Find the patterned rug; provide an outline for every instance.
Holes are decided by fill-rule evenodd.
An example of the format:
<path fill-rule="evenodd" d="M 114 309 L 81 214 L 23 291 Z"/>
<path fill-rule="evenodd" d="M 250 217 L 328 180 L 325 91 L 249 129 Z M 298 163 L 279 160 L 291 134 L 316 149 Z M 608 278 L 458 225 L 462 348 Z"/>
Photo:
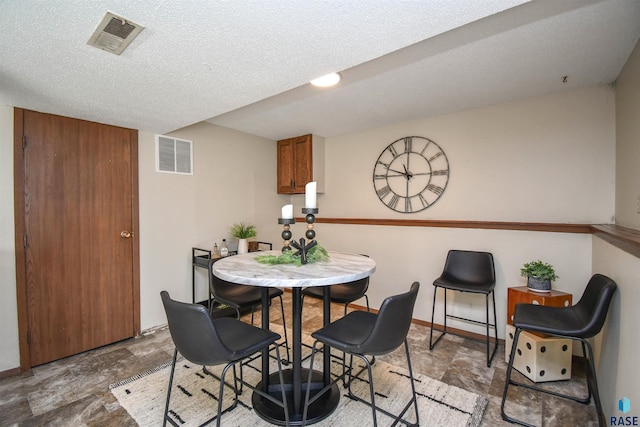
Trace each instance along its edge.
<path fill-rule="evenodd" d="M 415 374 L 419 413 L 420 425 L 453 427 L 460 426 L 479 426 L 488 401 L 487 398 L 441 382 L 419 374 Z M 203 371 L 202 367 L 194 365 L 184 359 L 177 363 L 170 408 L 171 416 L 177 424 L 185 426 L 198 426 L 216 414 L 219 383 Z M 140 426 L 157 426 L 162 424 L 166 393 L 171 367 L 168 363 L 110 386 L 111 391 L 122 406 Z M 376 404 L 393 413 L 398 413 L 410 398 L 411 389 L 406 369 L 376 360 L 373 366 L 374 384 L 376 392 Z M 332 426 L 361 426 L 372 425 L 372 416 L 370 407 L 347 397 L 340 381 L 341 398 L 338 407 L 327 419 L 313 425 L 321 427 Z M 240 397 L 240 404 L 231 411 L 222 415 L 222 426 L 271 426 L 254 413 L 251 404 L 251 390 L 246 388 Z M 244 379 L 253 384 L 260 382 L 260 357 L 244 368 Z M 368 381 L 358 380 L 351 386 L 354 393 L 368 400 Z M 233 390 L 228 386 L 225 390 L 223 409 L 233 401 Z M 332 374 L 338 375 L 343 367 L 337 358 L 332 358 Z M 389 425 L 392 420 L 378 411 L 378 425 Z M 412 422 L 416 422 L 412 407 L 405 416 Z M 212 367 L 208 370 L 218 375 L 222 367 Z M 321 366 L 322 357 L 316 357 L 315 366 Z M 276 361 L 272 360 L 272 373 L 277 369 Z M 232 380 L 232 370 L 227 373 L 227 380 Z M 366 378 L 366 371 L 359 377 Z"/>

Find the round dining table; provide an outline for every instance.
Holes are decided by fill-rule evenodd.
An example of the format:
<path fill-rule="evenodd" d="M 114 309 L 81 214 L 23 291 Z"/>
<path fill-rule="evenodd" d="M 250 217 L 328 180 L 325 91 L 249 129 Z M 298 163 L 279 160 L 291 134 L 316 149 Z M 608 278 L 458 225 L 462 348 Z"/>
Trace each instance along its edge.
<path fill-rule="evenodd" d="M 370 276 L 377 268 L 374 259 L 361 255 L 329 251 L 329 260 L 300 265 L 290 264 L 267 265 L 257 261 L 256 257 L 262 255 L 279 255 L 275 250 L 250 253 L 223 258 L 212 265 L 213 274 L 221 279 L 234 283 L 262 287 L 262 328 L 269 328 L 269 308 L 268 291 L 269 287 L 290 288 L 292 293 L 292 367 L 284 370 L 285 384 L 279 384 L 278 374 L 269 372 L 268 351 L 263 352 L 262 363 L 262 380 L 258 387 L 280 400 L 281 387 L 285 387 L 289 410 L 290 425 L 301 425 L 304 400 L 304 393 L 309 372 L 302 367 L 302 287 L 325 286 L 323 304 L 323 321 L 326 326 L 330 321 L 329 285 L 348 283 Z M 323 420 L 333 412 L 339 403 L 340 395 L 337 385 L 334 385 L 309 407 L 306 424 L 312 424 Z M 252 399 L 253 408 L 261 418 L 273 424 L 284 425 L 285 420 L 283 408 L 254 392 Z M 312 371 L 312 390 L 322 388 L 330 383 L 330 357 L 323 357 L 323 372 Z"/>

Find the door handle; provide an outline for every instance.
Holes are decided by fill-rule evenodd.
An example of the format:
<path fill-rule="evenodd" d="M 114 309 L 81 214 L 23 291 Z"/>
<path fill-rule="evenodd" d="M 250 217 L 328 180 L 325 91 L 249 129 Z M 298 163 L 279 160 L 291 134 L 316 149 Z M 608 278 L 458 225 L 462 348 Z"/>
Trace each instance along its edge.
<path fill-rule="evenodd" d="M 123 230 L 122 232 L 121 230 L 120 236 L 123 238 L 130 238 L 135 234 L 132 232 L 128 232 L 130 231 Z"/>

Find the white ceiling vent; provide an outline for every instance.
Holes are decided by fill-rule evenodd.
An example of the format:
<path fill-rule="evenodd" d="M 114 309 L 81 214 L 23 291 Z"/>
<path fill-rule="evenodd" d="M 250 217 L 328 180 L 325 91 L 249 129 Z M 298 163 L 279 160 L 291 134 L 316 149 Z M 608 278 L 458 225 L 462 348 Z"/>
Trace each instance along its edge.
<path fill-rule="evenodd" d="M 120 55 L 124 50 L 137 36 L 144 28 L 144 27 L 132 21 L 117 15 L 108 10 L 88 41 L 87 44 L 114 54 Z"/>

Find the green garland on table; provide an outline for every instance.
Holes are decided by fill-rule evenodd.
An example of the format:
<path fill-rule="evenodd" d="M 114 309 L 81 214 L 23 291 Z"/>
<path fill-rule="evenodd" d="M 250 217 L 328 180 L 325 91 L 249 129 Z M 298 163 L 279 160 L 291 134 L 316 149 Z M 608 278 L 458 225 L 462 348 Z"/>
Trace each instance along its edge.
<path fill-rule="evenodd" d="M 280 255 L 258 255 L 255 259 L 260 263 L 269 265 L 286 264 L 295 264 L 301 267 L 301 257 L 298 255 L 294 255 L 293 250 L 284 252 Z M 320 261 L 325 261 L 329 259 L 328 251 L 319 245 L 316 245 L 307 252 L 307 262 L 312 263 Z"/>

